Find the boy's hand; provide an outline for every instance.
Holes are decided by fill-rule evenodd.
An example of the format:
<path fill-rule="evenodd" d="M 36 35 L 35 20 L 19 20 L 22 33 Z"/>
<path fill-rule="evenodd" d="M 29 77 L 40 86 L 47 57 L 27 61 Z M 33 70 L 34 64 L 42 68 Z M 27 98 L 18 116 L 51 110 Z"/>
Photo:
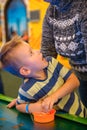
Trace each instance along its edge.
<path fill-rule="evenodd" d="M 16 99 L 12 100 L 7 106 L 9 108 L 11 108 L 15 106 L 16 104 Z"/>
<path fill-rule="evenodd" d="M 50 95 L 52 96 L 49 96 L 44 99 L 43 99 L 42 103 L 42 107 L 44 111 L 44 112 L 48 112 L 53 108 L 54 102 L 55 104 L 58 100 L 55 95 Z"/>

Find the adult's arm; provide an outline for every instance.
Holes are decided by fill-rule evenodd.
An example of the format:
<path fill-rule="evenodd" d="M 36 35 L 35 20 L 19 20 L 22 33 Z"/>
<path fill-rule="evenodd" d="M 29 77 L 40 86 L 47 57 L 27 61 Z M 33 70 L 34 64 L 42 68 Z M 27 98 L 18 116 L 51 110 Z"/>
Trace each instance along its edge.
<path fill-rule="evenodd" d="M 52 56 L 56 58 L 57 54 L 55 47 L 54 41 L 54 37 L 53 34 L 54 36 L 53 31 L 53 26 L 50 24 L 49 17 L 53 17 L 53 7 L 51 6 L 49 6 L 46 12 L 46 14 L 44 18 L 42 31 L 42 35 L 41 48 L 41 52 L 43 53 L 44 57 L 48 56 Z"/>
<path fill-rule="evenodd" d="M 74 91 L 75 88 L 79 87 L 79 81 L 76 76 L 72 73 L 63 85 L 59 88 L 52 94 L 43 100 L 42 105 L 43 108 L 45 112 L 46 112 L 52 109 L 53 107 L 54 103 L 58 102 L 58 100 L 62 98 L 73 91 Z"/>

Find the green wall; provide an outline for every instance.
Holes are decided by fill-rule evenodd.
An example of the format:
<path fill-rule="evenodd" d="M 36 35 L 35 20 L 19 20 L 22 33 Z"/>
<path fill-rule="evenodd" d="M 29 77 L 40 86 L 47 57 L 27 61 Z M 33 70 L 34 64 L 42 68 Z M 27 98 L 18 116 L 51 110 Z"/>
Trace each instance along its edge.
<path fill-rule="evenodd" d="M 0 70 L 1 79 L 3 84 L 4 94 L 6 95 L 14 98 L 17 97 L 19 87 L 23 81 L 22 79 L 12 75 L 12 74 L 9 73 L 5 71 Z"/>

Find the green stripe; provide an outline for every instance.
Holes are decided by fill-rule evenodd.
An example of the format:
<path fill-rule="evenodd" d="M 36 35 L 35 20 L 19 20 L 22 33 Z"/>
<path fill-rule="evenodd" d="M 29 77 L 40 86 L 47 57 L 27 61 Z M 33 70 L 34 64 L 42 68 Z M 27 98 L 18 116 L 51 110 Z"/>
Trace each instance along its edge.
<path fill-rule="evenodd" d="M 57 112 L 55 115 L 59 117 L 73 121 L 86 125 L 87 125 L 87 118 L 83 118 L 73 115 L 69 115 L 71 114 L 61 112 Z M 6 96 L 2 94 L 0 94 L 0 100 L 7 101 L 7 102 L 11 102 L 14 98 Z"/>
<path fill-rule="evenodd" d="M 57 112 L 55 115 L 62 118 L 73 121 L 86 125 L 87 125 L 87 118 L 84 118 L 73 115 L 67 114 L 69 113 Z"/>
<path fill-rule="evenodd" d="M 7 102 L 11 102 L 14 98 L 6 96 L 2 94 L 0 94 L 0 100 L 7 101 Z"/>

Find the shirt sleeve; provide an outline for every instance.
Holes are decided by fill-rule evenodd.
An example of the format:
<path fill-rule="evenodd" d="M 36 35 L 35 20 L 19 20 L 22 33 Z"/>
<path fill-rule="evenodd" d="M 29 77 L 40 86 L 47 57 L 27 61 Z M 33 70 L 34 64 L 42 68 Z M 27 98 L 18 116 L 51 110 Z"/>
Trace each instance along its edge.
<path fill-rule="evenodd" d="M 35 100 L 32 96 L 27 93 L 27 91 L 24 91 L 20 86 L 17 99 L 17 104 L 26 103 L 35 102 Z"/>
<path fill-rule="evenodd" d="M 47 10 L 46 14 L 44 18 L 42 31 L 42 35 L 41 48 L 41 52 L 43 53 L 44 57 L 49 56 L 56 57 L 57 55 L 57 53 L 55 47 L 53 33 L 53 26 L 50 24 L 49 17 L 51 17 L 53 12 L 53 9 L 50 5 Z"/>
<path fill-rule="evenodd" d="M 82 18 L 81 26 L 82 36 L 83 34 L 84 45 L 86 58 L 86 65 L 87 63 L 87 2 L 83 2 L 82 6 L 84 6 L 80 9 L 82 9 L 81 12 L 81 20 Z"/>

